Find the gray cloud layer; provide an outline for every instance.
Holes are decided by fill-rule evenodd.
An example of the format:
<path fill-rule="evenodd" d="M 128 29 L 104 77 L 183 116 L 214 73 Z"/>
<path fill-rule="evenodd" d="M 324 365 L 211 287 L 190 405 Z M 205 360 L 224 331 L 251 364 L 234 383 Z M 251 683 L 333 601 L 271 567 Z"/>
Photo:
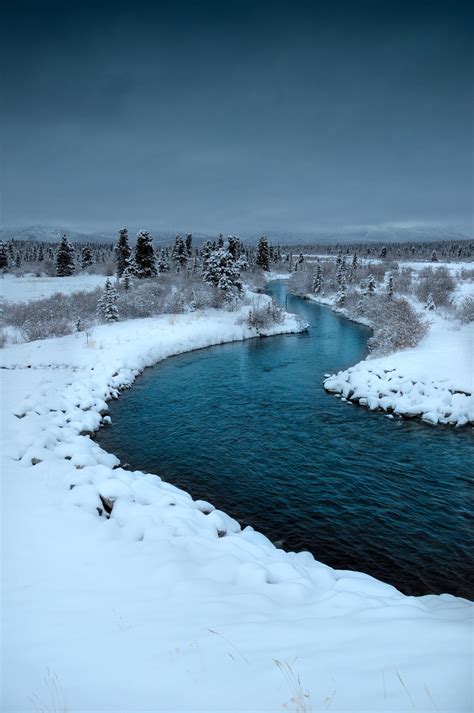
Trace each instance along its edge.
<path fill-rule="evenodd" d="M 395 221 L 441 221 L 465 225 L 470 222 L 472 194 L 472 88 L 471 18 L 467 4 L 345 2 L 336 4 L 310 2 L 238 2 L 102 4 L 99 10 L 90 3 L 18 2 L 5 6 L 1 43 L 5 72 L 2 107 L 3 171 L 3 223 L 66 222 L 85 228 L 115 227 L 120 224 L 168 228 L 233 231 L 271 228 L 311 230 L 318 226 Z"/>

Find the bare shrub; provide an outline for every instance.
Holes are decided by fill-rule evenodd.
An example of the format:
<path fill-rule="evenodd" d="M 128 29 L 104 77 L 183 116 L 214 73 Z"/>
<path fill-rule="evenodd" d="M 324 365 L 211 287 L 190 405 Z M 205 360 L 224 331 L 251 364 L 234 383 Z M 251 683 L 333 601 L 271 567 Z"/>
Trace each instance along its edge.
<path fill-rule="evenodd" d="M 403 268 L 394 275 L 394 282 L 395 292 L 402 294 L 407 294 L 411 293 L 412 289 L 412 282 L 413 272 L 412 268 Z"/>
<path fill-rule="evenodd" d="M 378 300 L 378 308 L 372 307 L 371 318 L 374 328 L 374 334 L 368 341 L 369 348 L 374 354 L 379 356 L 389 354 L 404 348 L 416 346 L 427 333 L 429 325 L 421 319 L 405 298 L 390 300 Z"/>
<path fill-rule="evenodd" d="M 430 294 L 431 294 L 434 302 L 437 307 L 448 306 L 451 301 L 453 291 L 455 287 L 455 283 L 450 271 L 443 267 L 436 268 L 426 268 L 421 271 L 419 282 L 415 290 L 416 297 L 425 304 Z"/>
<path fill-rule="evenodd" d="M 275 324 L 280 324 L 284 318 L 284 308 L 272 300 L 255 300 L 250 308 L 246 323 L 249 327 L 257 329 L 257 331 L 267 328 Z"/>
<path fill-rule="evenodd" d="M 461 301 L 457 306 L 455 314 L 458 319 L 464 324 L 474 322 L 474 298 L 469 296 Z"/>
<path fill-rule="evenodd" d="M 303 296 L 311 292 L 312 292 L 313 271 L 305 264 L 292 274 L 288 282 L 288 290 L 293 294 Z"/>
<path fill-rule="evenodd" d="M 48 298 L 22 303 L 12 303 L 6 302 L 3 309 L 3 320 L 5 324 L 19 329 L 26 341 L 30 341 L 52 337 L 64 336 L 75 331 L 75 326 L 78 320 L 87 323 L 95 320 L 95 309 L 102 290 L 98 289 L 90 292 L 79 292 L 68 295 L 57 293 Z"/>

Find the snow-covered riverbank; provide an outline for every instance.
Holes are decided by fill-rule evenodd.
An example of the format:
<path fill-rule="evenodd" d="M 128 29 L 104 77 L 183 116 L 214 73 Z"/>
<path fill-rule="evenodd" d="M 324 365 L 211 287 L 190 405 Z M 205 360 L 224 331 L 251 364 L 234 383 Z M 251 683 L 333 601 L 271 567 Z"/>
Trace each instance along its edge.
<path fill-rule="evenodd" d="M 453 325 L 447 320 L 439 318 L 432 322 L 428 335 L 414 348 L 406 349 L 385 357 L 365 360 L 356 365 L 327 378 L 323 386 L 329 391 L 339 394 L 348 401 L 361 404 L 371 409 L 381 409 L 410 418 L 419 417 L 432 424 L 448 424 L 460 426 L 474 423 L 474 386 L 473 381 L 474 325 Z"/>
<path fill-rule="evenodd" d="M 88 337 L 84 333 L 8 347 L 2 351 L 2 393 L 3 637 L 3 711 L 53 710 L 52 696 L 67 701 L 67 710 L 254 711 L 298 710 L 294 700 L 300 676 L 303 700 L 315 710 L 330 706 L 333 710 L 400 711 L 410 708 L 467 711 L 470 707 L 470 603 L 450 596 L 405 597 L 391 587 L 360 573 L 331 570 L 306 553 L 285 553 L 249 527 L 242 531 L 235 521 L 156 477 L 123 470 L 83 432 L 97 429 L 106 411 L 106 400 L 131 383 L 142 368 L 168 356 L 199 347 L 252 336 L 252 331 L 237 322 L 239 314 L 208 311 L 204 314 L 176 315 L 96 327 Z M 291 316 L 275 332 L 298 330 L 299 326 Z"/>
<path fill-rule="evenodd" d="M 439 314 L 425 312 L 423 317 L 428 319 L 430 324 L 428 333 L 416 347 L 402 350 L 393 354 L 378 358 L 368 358 L 349 368 L 329 376 L 324 382 L 325 390 L 339 395 L 348 402 L 360 404 L 374 410 L 379 409 L 409 418 L 418 417 L 432 424 L 447 424 L 461 426 L 474 423 L 474 323 L 462 325 Z M 327 306 L 346 317 L 345 309 L 336 307 L 334 296 L 329 297 L 307 294 L 308 299 Z M 352 314 L 348 317 L 370 327 L 370 322 L 366 317 Z M 463 283 L 461 295 L 472 294 L 472 284 Z"/>

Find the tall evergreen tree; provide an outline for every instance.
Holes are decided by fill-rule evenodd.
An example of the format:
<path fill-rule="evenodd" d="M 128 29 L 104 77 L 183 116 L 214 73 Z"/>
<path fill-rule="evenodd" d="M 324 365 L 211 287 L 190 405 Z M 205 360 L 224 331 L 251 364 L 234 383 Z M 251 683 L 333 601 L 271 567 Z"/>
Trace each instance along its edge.
<path fill-rule="evenodd" d="M 97 305 L 97 316 L 107 322 L 114 322 L 118 320 L 119 316 L 118 310 L 116 304 L 115 304 L 118 298 L 117 292 L 115 288 L 112 284 L 109 279 L 107 279 L 105 285 L 104 293 L 100 298 Z"/>
<path fill-rule="evenodd" d="M 209 284 L 221 290 L 224 294 L 224 298 L 229 301 L 235 299 L 242 291 L 242 284 L 237 266 L 230 252 L 226 247 L 222 247 L 215 250 L 210 254 L 203 272 L 203 280 Z"/>
<path fill-rule="evenodd" d="M 390 301 L 391 300 L 393 299 L 394 289 L 394 284 L 393 275 L 390 273 L 388 277 L 387 286 L 387 297 Z"/>
<path fill-rule="evenodd" d="M 372 295 L 375 293 L 376 283 L 374 276 L 371 274 L 368 279 L 367 292 L 368 294 Z"/>
<path fill-rule="evenodd" d="M 230 235 L 227 240 L 227 246 L 232 258 L 236 261 L 239 257 L 241 250 L 241 243 L 238 237 Z"/>
<path fill-rule="evenodd" d="M 189 235 L 188 233 L 185 241 L 187 254 L 189 258 L 192 254 L 192 234 L 190 233 Z"/>
<path fill-rule="evenodd" d="M 159 273 L 164 273 L 169 271 L 170 267 L 168 257 L 166 250 L 162 249 L 160 253 L 160 255 L 157 261 L 157 269 Z"/>
<path fill-rule="evenodd" d="M 346 291 L 346 284 L 345 275 L 343 274 L 339 287 L 339 289 L 337 293 L 335 302 L 337 307 L 341 308 L 345 306 L 347 294 Z"/>
<path fill-rule="evenodd" d="M 74 262 L 74 248 L 65 235 L 63 235 L 59 244 L 56 255 L 56 276 L 69 276 L 73 274 L 75 269 Z"/>
<path fill-rule="evenodd" d="M 175 239 L 175 243 L 173 247 L 172 255 L 172 259 L 175 263 L 178 271 L 186 265 L 188 257 L 188 252 L 186 244 L 181 235 L 177 235 Z"/>
<path fill-rule="evenodd" d="M 322 272 L 321 265 L 319 260 L 317 260 L 315 269 L 313 275 L 312 289 L 315 294 L 319 294 L 321 292 L 322 284 Z"/>
<path fill-rule="evenodd" d="M 149 278 L 157 275 L 156 262 L 156 257 L 152 242 L 152 238 L 148 231 L 143 230 L 138 233 L 135 251 L 135 258 L 137 274 L 138 278 Z"/>
<path fill-rule="evenodd" d="M 131 254 L 131 250 L 128 239 L 128 230 L 124 228 L 119 231 L 119 237 L 115 249 L 117 269 L 117 276 L 120 278 L 125 270 L 129 265 Z"/>
<path fill-rule="evenodd" d="M 256 265 L 263 269 L 265 271 L 269 271 L 270 258 L 270 254 L 268 242 L 266 237 L 262 236 L 259 241 L 257 250 L 256 261 Z"/>
<path fill-rule="evenodd" d="M 81 259 L 81 265 L 83 270 L 85 270 L 93 264 L 93 257 L 91 249 L 88 243 L 82 248 Z"/>
<path fill-rule="evenodd" d="M 8 269 L 9 262 L 8 258 L 8 254 L 6 244 L 2 241 L 0 241 L 0 270 L 5 271 Z"/>

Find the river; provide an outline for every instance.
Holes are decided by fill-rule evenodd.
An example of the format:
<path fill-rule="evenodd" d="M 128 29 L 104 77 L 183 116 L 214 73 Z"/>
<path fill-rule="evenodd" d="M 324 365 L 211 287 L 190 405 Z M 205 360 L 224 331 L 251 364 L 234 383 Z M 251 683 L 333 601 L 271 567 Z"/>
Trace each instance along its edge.
<path fill-rule="evenodd" d="M 253 340 L 218 346 L 170 358 L 140 375 L 132 387 L 109 405 L 112 425 L 99 430 L 98 442 L 132 468 L 155 473 L 198 498 L 208 500 L 244 525 L 252 525 L 281 547 L 294 551 L 309 550 L 317 559 L 335 568 L 362 571 L 396 586 L 406 594 L 449 593 L 473 599 L 474 531 L 472 520 L 472 434 L 469 429 L 430 426 L 420 422 L 393 418 L 345 403 L 323 391 L 323 375 L 349 366 L 366 357 L 369 330 L 332 312 L 329 308 L 288 295 L 288 308 L 309 323 L 308 333 Z M 268 290 L 282 303 L 286 297 L 285 283 L 270 283 Z"/>

